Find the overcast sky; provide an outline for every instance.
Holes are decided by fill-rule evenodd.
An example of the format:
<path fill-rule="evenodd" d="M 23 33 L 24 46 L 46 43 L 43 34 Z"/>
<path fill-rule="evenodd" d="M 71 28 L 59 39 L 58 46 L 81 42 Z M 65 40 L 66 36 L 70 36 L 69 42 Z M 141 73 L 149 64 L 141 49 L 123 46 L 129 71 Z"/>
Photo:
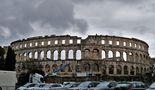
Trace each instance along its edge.
<path fill-rule="evenodd" d="M 73 35 L 80 36 L 84 38 L 91 34 L 92 35 L 98 34 L 105 35 L 111 35 L 127 37 L 132 38 L 132 37 L 146 41 L 149 45 L 150 56 L 155 58 L 155 0 L 0 0 L 0 45 L 4 46 L 9 45 L 12 41 L 30 37 L 35 36 L 40 36 L 56 34 L 57 35 L 68 34 Z"/>

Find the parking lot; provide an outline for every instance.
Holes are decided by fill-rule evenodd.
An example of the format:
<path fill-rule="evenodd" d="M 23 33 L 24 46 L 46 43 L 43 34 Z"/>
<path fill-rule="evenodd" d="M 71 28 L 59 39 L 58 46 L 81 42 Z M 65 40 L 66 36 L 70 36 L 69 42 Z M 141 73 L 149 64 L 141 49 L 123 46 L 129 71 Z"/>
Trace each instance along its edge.
<path fill-rule="evenodd" d="M 155 83 L 151 83 L 153 84 L 147 86 L 146 84 L 140 81 L 131 81 L 133 82 L 125 81 L 118 82 L 114 81 L 86 81 L 82 82 L 71 82 L 55 83 L 28 83 L 16 89 L 17 90 L 155 90 Z"/>

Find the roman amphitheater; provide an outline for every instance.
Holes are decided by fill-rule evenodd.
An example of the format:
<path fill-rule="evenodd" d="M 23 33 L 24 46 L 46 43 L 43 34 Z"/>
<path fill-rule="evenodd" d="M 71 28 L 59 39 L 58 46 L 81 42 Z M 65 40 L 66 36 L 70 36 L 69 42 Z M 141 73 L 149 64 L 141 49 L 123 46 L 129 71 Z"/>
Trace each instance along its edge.
<path fill-rule="evenodd" d="M 17 74 L 19 74 L 28 68 L 31 68 L 35 66 L 42 69 L 46 74 L 47 75 L 54 75 L 62 77 L 77 77 L 98 76 L 100 77 L 105 76 L 117 77 L 130 76 L 135 76 L 142 75 L 150 71 L 151 64 L 149 55 L 148 50 L 149 47 L 147 43 L 141 40 L 133 38 L 120 37 L 116 36 L 98 35 L 89 35 L 87 38 L 83 39 L 82 38 L 77 36 L 63 35 L 59 36 L 53 35 L 49 36 L 43 36 L 33 37 L 21 40 L 18 40 L 11 43 L 11 47 L 15 50 L 17 63 L 16 68 Z"/>

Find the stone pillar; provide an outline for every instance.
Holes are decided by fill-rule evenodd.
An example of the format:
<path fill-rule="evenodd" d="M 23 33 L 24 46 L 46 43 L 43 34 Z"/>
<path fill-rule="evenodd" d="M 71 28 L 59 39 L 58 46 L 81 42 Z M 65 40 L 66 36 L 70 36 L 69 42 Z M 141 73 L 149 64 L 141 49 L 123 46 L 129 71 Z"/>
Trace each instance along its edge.
<path fill-rule="evenodd" d="M 124 75 L 124 66 L 120 66 L 122 67 L 122 75 Z"/>
<path fill-rule="evenodd" d="M 41 51 L 38 51 L 38 57 L 37 55 L 38 59 L 39 60 L 42 58 L 40 57 Z"/>
<path fill-rule="evenodd" d="M 114 65 L 114 75 L 118 74 L 117 73 L 117 68 L 115 63 Z"/>
<path fill-rule="evenodd" d="M 76 59 L 76 51 L 74 49 L 73 54 L 73 59 L 77 60 Z"/>
<path fill-rule="evenodd" d="M 58 50 L 58 60 L 61 60 L 61 52 L 62 51 Z"/>
<path fill-rule="evenodd" d="M 108 57 L 108 52 L 109 51 L 105 50 L 105 59 L 109 58 Z"/>
<path fill-rule="evenodd" d="M 66 52 L 65 57 L 66 59 L 64 60 L 68 60 L 69 54 L 67 53 L 69 53 L 67 49 Z"/>
<path fill-rule="evenodd" d="M 128 67 L 128 75 L 131 75 L 130 71 L 131 73 L 131 67 L 132 66 Z"/>
<path fill-rule="evenodd" d="M 120 57 L 122 61 L 123 59 L 123 53 L 124 52 L 120 51 Z"/>
<path fill-rule="evenodd" d="M 109 66 L 107 66 L 106 71 L 106 75 L 109 75 Z"/>
<path fill-rule="evenodd" d="M 51 57 L 50 55 L 51 59 L 52 60 L 53 60 L 53 56 L 54 54 L 53 53 L 55 52 L 51 51 Z"/>
<path fill-rule="evenodd" d="M 46 60 L 47 56 L 47 51 L 44 51 L 44 55 L 43 59 Z"/>

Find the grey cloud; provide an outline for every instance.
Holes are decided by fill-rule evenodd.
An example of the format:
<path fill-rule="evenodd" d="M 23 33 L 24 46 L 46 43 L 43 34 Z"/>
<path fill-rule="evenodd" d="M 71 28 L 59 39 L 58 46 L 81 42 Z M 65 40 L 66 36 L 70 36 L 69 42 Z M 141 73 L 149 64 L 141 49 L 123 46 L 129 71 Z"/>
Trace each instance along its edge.
<path fill-rule="evenodd" d="M 41 27 L 46 25 L 46 24 L 51 26 L 51 27 L 55 29 L 51 29 L 53 33 L 57 33 L 61 34 L 62 33 L 66 30 L 71 27 L 77 26 L 79 31 L 77 31 L 81 33 L 85 32 L 88 26 L 87 22 L 81 19 L 78 19 L 74 17 L 74 8 L 73 3 L 69 0 L 30 0 L 32 1 L 26 0 L 0 0 L 0 26 L 2 26 L 10 29 L 11 33 L 11 35 L 8 39 L 7 37 L 7 40 L 13 39 L 11 38 L 17 39 L 21 37 L 24 37 L 28 36 L 31 32 L 34 32 L 33 28 L 31 27 L 31 23 L 41 22 L 40 23 Z M 4 42 L 3 39 L 5 37 L 1 36 L 0 36 L 1 38 L 0 43 Z M 85 29 L 84 31 L 80 29 Z M 36 33 L 34 34 L 37 34 L 37 30 Z M 41 31 L 44 32 L 44 30 Z"/>

